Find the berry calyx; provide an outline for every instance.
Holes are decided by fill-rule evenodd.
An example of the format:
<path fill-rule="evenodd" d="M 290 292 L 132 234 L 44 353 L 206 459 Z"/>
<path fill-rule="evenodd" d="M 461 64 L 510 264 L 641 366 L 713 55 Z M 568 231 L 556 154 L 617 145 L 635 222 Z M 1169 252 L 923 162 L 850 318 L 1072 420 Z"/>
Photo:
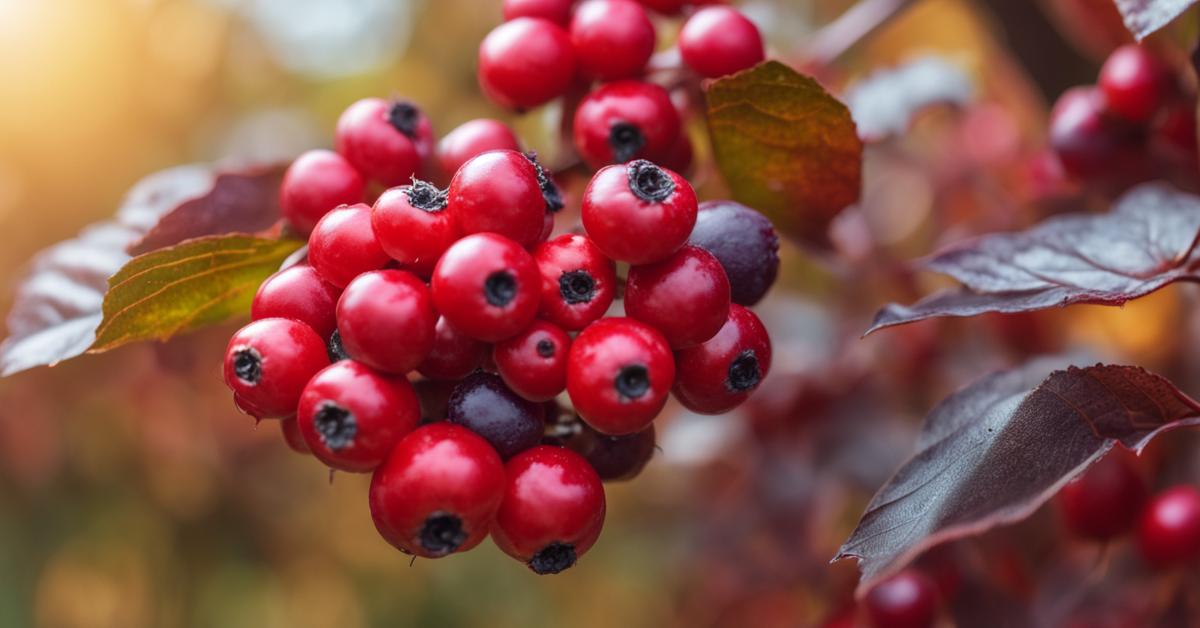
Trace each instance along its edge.
<path fill-rule="evenodd" d="M 737 9 L 725 6 L 714 6 L 700 9 L 687 20 L 680 32 L 678 44 L 681 56 L 687 65 L 703 77 L 716 78 L 750 68 L 764 59 L 764 45 L 759 29 Z"/>
<path fill-rule="evenodd" d="M 492 537 L 498 547 L 507 554 L 528 565 L 532 571 L 541 575 L 558 573 L 569 568 L 591 548 L 602 530 L 606 507 L 603 485 L 596 473 L 581 456 L 569 450 L 552 446 L 540 445 L 516 455 L 504 466 L 507 479 L 503 499 L 492 528 Z"/>
<path fill-rule="evenodd" d="M 696 223 L 688 240 L 689 244 L 705 249 L 715 256 L 725 271 L 731 287 L 731 298 L 734 303 L 751 306 L 761 301 L 776 279 L 779 266 L 779 238 L 770 220 L 755 210 L 733 201 L 721 200 L 700 203 Z"/>
<path fill-rule="evenodd" d="M 1071 532 L 1080 537 L 1098 540 L 1107 540 L 1124 533 L 1132 528 L 1149 493 L 1145 481 L 1137 470 L 1135 456 L 1124 447 L 1117 446 L 1078 477 L 1071 481 L 1060 490 L 1058 497 L 1064 521 Z"/>
<path fill-rule="evenodd" d="M 476 372 L 466 378 L 456 386 L 448 401 L 447 420 L 470 429 L 488 441 L 504 460 L 540 443 L 544 429 L 544 415 L 542 405 L 525 399 L 508 388 L 500 377 L 490 373 Z"/>
<path fill-rule="evenodd" d="M 484 153 L 468 160 L 455 174 L 448 189 L 449 208 L 459 232 L 464 235 L 488 232 L 498 234 L 514 240 L 522 246 L 532 246 L 539 240 L 544 226 L 544 216 L 548 209 L 547 198 L 543 191 L 543 174 L 532 159 L 516 151 L 502 150 Z"/>
<path fill-rule="evenodd" d="M 1165 490 L 1157 495 L 1148 503 L 1139 520 L 1137 532 L 1137 545 L 1143 557 L 1154 566 L 1164 568 L 1193 564 L 1200 559 L 1200 489 L 1186 484 Z"/>
<path fill-rule="evenodd" d="M 649 264 L 667 258 L 686 242 L 695 224 L 697 213 L 696 196 L 690 185 L 678 174 L 641 159 L 625 165 L 608 166 L 596 173 L 585 190 L 582 201 L 582 222 L 589 238 L 610 258 L 632 264 Z"/>
<path fill-rule="evenodd" d="M 382 537 L 400 550 L 416 556 L 435 558 L 473 548 L 487 536 L 490 523 L 496 515 L 505 491 L 505 470 L 500 458 L 487 442 L 466 428 L 451 423 L 439 422 L 420 427 L 401 439 L 374 473 L 369 490 L 369 503 L 373 521 Z"/>
<path fill-rule="evenodd" d="M 505 123 L 492 119 L 481 118 L 465 122 L 442 137 L 437 146 L 436 154 L 441 171 L 447 177 L 451 177 L 464 164 L 472 158 L 491 150 L 504 150 L 521 151 L 520 145 L 513 131 Z"/>
<path fill-rule="evenodd" d="M 670 153 L 681 133 L 680 117 L 665 89 L 659 85 L 635 80 L 622 80 L 603 85 L 591 92 L 581 100 L 574 117 L 573 136 L 576 149 L 588 165 L 595 168 L 614 163 L 623 163 L 636 158 L 660 160 Z"/>
<path fill-rule="evenodd" d="M 867 594 L 864 602 L 871 625 L 877 628 L 927 628 L 933 625 L 937 615 L 938 597 L 935 583 L 927 576 L 916 570 L 907 569 L 875 585 Z"/>
<path fill-rule="evenodd" d="M 654 51 L 656 39 L 655 29 L 642 6 L 631 0 L 586 0 L 577 6 L 570 23 L 569 32 L 580 72 L 588 77 L 604 81 L 634 78 L 640 76 Z"/>
<path fill-rule="evenodd" d="M 317 223 L 309 237 L 308 261 L 323 280 L 339 288 L 345 288 L 351 281 L 362 273 L 383 268 L 390 259 L 379 243 L 371 224 L 371 208 L 363 204 L 335 208 Z"/>
<path fill-rule="evenodd" d="M 337 123 L 335 142 L 338 151 L 365 176 L 388 187 L 400 185 L 409 181 L 421 170 L 422 162 L 431 155 L 433 147 L 433 132 L 427 117 L 412 103 L 404 100 L 388 101 L 377 98 L 367 98 L 354 103 L 344 111 Z"/>
<path fill-rule="evenodd" d="M 497 342 L 513 336 L 529 325 L 536 316 L 541 288 L 537 267 L 532 258 L 519 244 L 503 236 L 492 233 L 479 233 L 462 238 L 447 250 L 435 268 L 431 281 L 433 300 L 437 309 L 456 329 L 469 336 L 487 342 Z"/>
<path fill-rule="evenodd" d="M 675 378 L 675 363 L 666 339 L 654 328 L 630 318 L 604 318 L 590 325 L 574 340 L 568 357 L 567 388 L 571 401 L 581 418 L 601 433 L 616 435 L 638 432 L 651 423 L 665 405 L 670 388 Z"/>
<path fill-rule="evenodd" d="M 539 312 L 542 317 L 568 331 L 579 331 L 605 314 L 615 297 L 617 282 L 614 262 L 605 256 L 587 236 L 574 234 L 565 234 L 537 246 L 532 254 L 541 276 L 541 295 Z"/>
<path fill-rule="evenodd" d="M 687 408 L 700 414 L 719 414 L 731 410 L 747 399 L 766 377 L 770 367 L 772 356 L 771 343 L 765 327 L 754 313 L 743 306 L 732 304 L 729 309 L 728 318 L 716 335 L 702 344 L 679 351 L 676 355 L 677 377 L 673 391 L 677 399 Z"/>
<path fill-rule="evenodd" d="M 307 236 L 319 220 L 328 212 L 338 206 L 360 203 L 363 199 L 367 182 L 353 166 L 340 155 L 329 150 L 310 150 L 299 156 L 287 169 L 280 185 L 280 207 L 282 215 L 292 229 L 302 236 Z"/>
<path fill-rule="evenodd" d="M 498 105 L 517 110 L 523 110 L 543 104 L 565 93 L 574 78 L 576 65 L 575 53 L 567 33 L 562 27 L 546 19 L 530 17 L 519 17 L 494 28 L 481 43 L 478 58 L 478 80 L 485 94 Z"/>
<path fill-rule="evenodd" d="M 458 232 L 447 206 L 448 201 L 446 192 L 427 182 L 414 180 L 411 185 L 392 188 L 384 192 L 375 203 L 371 213 L 371 225 L 381 248 L 386 254 L 412 272 L 426 276 L 430 273 L 441 255 L 458 238 Z"/>
<path fill-rule="evenodd" d="M 563 329 L 551 323 L 539 320 L 533 322 L 526 330 L 511 338 L 496 344 L 493 349 L 493 358 L 499 373 L 508 387 L 524 398 L 533 401 L 547 401 L 561 393 L 566 387 L 567 360 L 571 339 Z"/>
<path fill-rule="evenodd" d="M 252 302 L 251 313 L 253 321 L 268 318 L 286 318 L 305 323 L 323 338 L 329 338 L 336 327 L 335 309 L 340 290 L 321 279 L 315 270 L 309 265 L 297 265 L 275 273 L 261 284 Z"/>
<path fill-rule="evenodd" d="M 434 345 L 437 320 L 429 290 L 420 279 L 408 272 L 396 270 L 380 270 L 362 274 L 347 286 L 337 305 L 338 331 L 343 348 L 349 356 L 374 368 L 392 374 L 405 374 L 417 367 L 430 353 Z"/>
<path fill-rule="evenodd" d="M 674 350 L 697 345 L 711 339 L 726 322 L 730 305 L 730 283 L 719 261 L 709 251 L 693 246 L 684 246 L 667 258 L 655 263 L 630 267 L 624 300 L 627 315 L 650 325 L 661 332 Z"/>
<path fill-rule="evenodd" d="M 226 350 L 224 361 L 224 378 L 227 385 L 235 394 L 242 405 L 258 418 L 276 418 L 294 415 L 303 387 L 315 373 L 329 364 L 323 340 L 308 326 L 297 321 L 279 318 L 267 318 L 250 323 L 232 336 Z"/>

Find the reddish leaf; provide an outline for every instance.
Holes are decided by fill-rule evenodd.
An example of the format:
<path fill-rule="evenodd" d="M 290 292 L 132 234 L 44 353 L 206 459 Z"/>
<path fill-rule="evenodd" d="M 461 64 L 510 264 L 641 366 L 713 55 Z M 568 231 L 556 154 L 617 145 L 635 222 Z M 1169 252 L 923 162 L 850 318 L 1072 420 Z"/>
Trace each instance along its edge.
<path fill-rule="evenodd" d="M 965 288 L 940 291 L 910 306 L 889 303 L 877 315 L 867 334 L 885 327 L 941 316 L 972 316 L 988 312 L 1016 313 L 1080 303 L 1116 305 L 1144 296 L 1178 280 L 1200 280 L 1200 259 L 1195 252 L 1200 229 L 1200 199 L 1160 183 L 1141 185 L 1120 198 L 1108 215 L 1077 214 L 1052 218 L 1025 232 L 990 235 L 950 247 L 924 262 L 927 268 L 956 278 Z"/>
<path fill-rule="evenodd" d="M 845 99 L 857 126 L 859 136 L 866 142 L 877 141 L 905 132 L 914 116 L 928 107 L 941 104 L 966 105 L 973 91 L 971 80 L 962 69 L 939 57 L 925 56 L 910 61 L 901 66 L 875 72 L 850 87 L 846 92 Z"/>
<path fill-rule="evenodd" d="M 1197 0 L 1114 0 L 1116 6 L 1120 12 L 1129 31 L 1139 40 L 1146 37 L 1165 26 L 1194 4 Z"/>
<path fill-rule="evenodd" d="M 980 533 L 1000 524 L 1016 522 L 1028 516 L 1117 442 L 1138 451 L 1159 432 L 1176 427 L 1200 424 L 1200 405 L 1166 380 L 1137 367 L 1100 365 L 1049 372 L 1054 365 L 1044 360 L 984 378 L 945 399 L 927 417 L 913 457 L 877 492 L 849 540 L 843 545 L 835 559 L 859 557 L 863 576 L 860 591 L 898 570 L 923 551 L 942 542 Z"/>

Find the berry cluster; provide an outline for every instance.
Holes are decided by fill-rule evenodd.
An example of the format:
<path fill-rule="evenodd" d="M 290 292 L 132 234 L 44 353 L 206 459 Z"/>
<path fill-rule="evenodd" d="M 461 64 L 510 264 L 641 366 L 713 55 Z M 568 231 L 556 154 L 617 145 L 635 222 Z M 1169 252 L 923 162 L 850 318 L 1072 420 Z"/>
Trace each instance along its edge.
<path fill-rule="evenodd" d="M 1119 48 L 1110 55 L 1100 70 L 1097 85 L 1072 88 L 1060 96 L 1052 111 L 1049 131 L 1050 143 L 1066 173 L 1081 179 L 1099 179 L 1114 175 L 1138 177 L 1154 171 L 1155 162 L 1170 166 L 1194 169 L 1197 159 L 1195 100 L 1177 81 L 1170 68 L 1144 47 L 1131 44 Z"/>
<path fill-rule="evenodd" d="M 252 304 L 253 322 L 235 333 L 227 348 L 223 373 L 239 408 L 258 418 L 280 418 L 287 442 L 335 470 L 373 473 L 369 504 L 378 531 L 389 543 L 414 556 L 438 557 L 472 548 L 490 534 L 500 548 L 538 573 L 555 573 L 571 566 L 597 539 L 606 513 L 603 481 L 630 478 L 639 472 L 654 451 L 653 422 L 673 392 L 681 404 L 700 413 L 724 413 L 748 398 L 768 372 L 772 353 L 767 331 L 749 307 L 764 297 L 778 270 L 778 238 L 765 216 L 729 200 L 698 204 L 692 186 L 681 175 L 643 159 L 599 169 L 581 196 L 582 231 L 551 236 L 563 199 L 555 182 L 532 155 L 510 149 L 517 141 L 501 123 L 474 120 L 446 136 L 435 148 L 428 119 L 411 103 L 367 99 L 348 107 L 336 128 L 336 152 L 314 150 L 294 161 L 279 191 L 289 228 L 308 235 L 307 261 L 281 270 L 263 283 Z M 445 190 L 416 176 L 437 167 L 455 169 Z M 369 184 L 385 190 L 366 205 Z M 610 315 L 616 302 L 624 304 L 624 315 Z M 629 265 L 624 280 L 617 274 L 618 263 Z"/>
<path fill-rule="evenodd" d="M 479 49 L 478 78 L 485 94 L 498 105 L 519 111 L 541 105 L 567 94 L 571 89 L 601 83 L 585 95 L 574 110 L 573 140 L 580 157 L 592 168 L 644 158 L 684 173 L 691 159 L 691 146 L 667 89 L 644 79 L 657 42 L 656 28 L 646 9 L 673 15 L 696 3 L 679 0 L 583 0 L 505 0 L 504 9 L 505 22 L 487 34 Z M 688 16 L 678 35 L 677 48 L 684 65 L 700 77 L 718 77 L 749 68 L 764 59 L 764 45 L 757 27 L 736 9 L 728 6 L 710 6 L 697 9 Z"/>

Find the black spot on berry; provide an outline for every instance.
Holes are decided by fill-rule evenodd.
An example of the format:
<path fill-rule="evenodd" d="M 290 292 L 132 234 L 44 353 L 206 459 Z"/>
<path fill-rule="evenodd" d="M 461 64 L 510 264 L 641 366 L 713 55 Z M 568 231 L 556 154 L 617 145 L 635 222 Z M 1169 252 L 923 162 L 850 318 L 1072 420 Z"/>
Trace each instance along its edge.
<path fill-rule="evenodd" d="M 446 191 L 440 189 L 428 182 L 414 179 L 411 185 L 407 188 L 406 193 L 409 202 L 414 208 L 433 213 L 446 209 L 448 200 Z"/>
<path fill-rule="evenodd" d="M 645 366 L 636 364 L 623 367 L 618 373 L 614 381 L 614 386 L 622 399 L 632 400 L 640 398 L 648 392 L 650 388 L 649 372 Z"/>
<path fill-rule="evenodd" d="M 517 292 L 517 282 L 512 273 L 506 270 L 501 270 L 491 273 L 485 280 L 484 288 L 485 298 L 490 305 L 497 307 L 503 307 L 510 303 L 515 297 Z"/>
<path fill-rule="evenodd" d="M 726 381 L 726 387 L 733 392 L 743 392 L 754 388 L 761 382 L 761 373 L 758 359 L 752 350 L 747 349 L 740 354 L 729 365 Z"/>
<path fill-rule="evenodd" d="M 581 270 L 575 270 L 562 273 L 559 280 L 560 293 L 566 303 L 571 305 L 590 302 L 595 294 L 595 280 L 588 272 Z"/>
<path fill-rule="evenodd" d="M 387 113 L 387 121 L 396 129 L 405 135 L 411 138 L 415 137 L 421 113 L 419 109 L 411 102 L 402 100 L 393 102 Z"/>
<path fill-rule="evenodd" d="M 262 356 L 254 347 L 246 347 L 235 352 L 234 359 L 234 372 L 238 379 L 247 384 L 252 385 L 256 385 L 261 381 L 262 375 Z"/>
<path fill-rule="evenodd" d="M 556 574 L 569 568 L 575 564 L 577 557 L 573 545 L 555 542 L 548 545 L 533 556 L 529 564 L 530 568 L 536 573 L 540 575 Z"/>
<path fill-rule="evenodd" d="M 314 426 L 323 443 L 332 451 L 336 451 L 352 445 L 357 432 L 357 423 L 353 413 L 331 401 L 322 401 L 319 406 L 314 416 Z"/>
<path fill-rule="evenodd" d="M 629 186 L 634 195 L 643 201 L 658 203 L 667 200 L 675 192 L 675 182 L 663 169 L 646 160 L 639 160 L 628 163 L 627 168 L 627 174 Z"/>
<path fill-rule="evenodd" d="M 646 142 L 645 137 L 638 127 L 627 122 L 617 122 L 610 127 L 608 142 L 613 152 L 614 159 L 618 163 L 623 163 L 629 161 L 644 147 Z"/>
<path fill-rule="evenodd" d="M 420 532 L 419 539 L 422 548 L 434 555 L 442 556 L 453 552 L 465 541 L 468 535 L 463 528 L 461 519 L 457 516 L 451 514 L 438 512 L 431 515 L 427 518 Z"/>

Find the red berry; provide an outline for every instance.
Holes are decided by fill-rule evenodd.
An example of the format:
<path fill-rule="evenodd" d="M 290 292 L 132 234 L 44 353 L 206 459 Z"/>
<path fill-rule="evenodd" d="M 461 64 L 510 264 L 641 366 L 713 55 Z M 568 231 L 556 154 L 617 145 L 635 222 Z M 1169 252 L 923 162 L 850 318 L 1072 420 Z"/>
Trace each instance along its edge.
<path fill-rule="evenodd" d="M 724 6 L 702 8 L 691 16 L 680 31 L 678 46 L 684 62 L 703 77 L 716 78 L 747 69 L 764 60 L 764 44 L 758 28 L 737 9 Z"/>
<path fill-rule="evenodd" d="M 1089 178 L 1120 172 L 1139 154 L 1141 135 L 1135 127 L 1106 114 L 1103 94 L 1094 87 L 1077 87 L 1069 90 L 1060 97 L 1051 112 L 1049 135 L 1050 143 L 1067 173 L 1079 178 Z"/>
<path fill-rule="evenodd" d="M 408 381 L 403 376 L 387 376 L 353 360 L 344 360 L 331 365 L 315 375 L 305 388 L 298 405 L 297 420 L 302 434 L 314 456 L 333 469 L 352 472 L 369 472 L 380 464 L 400 438 L 416 427 L 420 413 L 417 397 Z"/>
<path fill-rule="evenodd" d="M 261 284 L 252 302 L 251 313 L 253 321 L 268 318 L 286 318 L 305 323 L 323 338 L 329 338 L 336 326 L 335 309 L 340 292 L 337 288 L 322 280 L 310 265 L 297 265 L 277 272 Z"/>
<path fill-rule="evenodd" d="M 692 172 L 692 167 L 694 155 L 692 143 L 690 138 L 686 132 L 681 132 L 673 146 L 661 160 L 661 165 L 686 177 Z"/>
<path fill-rule="evenodd" d="M 353 281 L 342 294 L 337 307 L 338 332 L 344 349 L 349 356 L 376 369 L 393 374 L 405 374 L 417 367 L 429 354 L 434 344 L 437 317 L 428 289 L 422 281 L 410 273 L 397 270 L 381 270 L 363 274 Z"/>
<path fill-rule="evenodd" d="M 478 77 L 480 85 L 489 99 L 501 106 L 521 110 L 541 105 L 565 93 L 574 78 L 576 61 L 569 37 L 563 28 L 548 20 L 538 18 L 520 17 L 498 26 L 487 35 L 480 45 L 478 60 Z"/>
<path fill-rule="evenodd" d="M 584 457 L 603 481 L 621 481 L 631 479 L 639 474 L 653 455 L 655 448 L 655 430 L 653 425 L 633 434 L 614 436 L 605 435 L 595 431 L 584 423 L 579 423 L 579 432 L 566 441 L 566 446 Z"/>
<path fill-rule="evenodd" d="M 488 342 L 496 342 L 515 335 L 528 326 L 536 315 L 540 293 L 540 277 L 533 259 L 519 244 L 505 237 L 490 233 L 479 233 L 462 238 L 445 253 L 435 268 L 432 278 L 432 296 L 437 309 L 449 322 L 466 335 Z"/>
<path fill-rule="evenodd" d="M 417 367 L 417 371 L 429 379 L 448 380 L 458 380 L 467 376 L 477 368 L 488 349 L 487 345 L 458 331 L 443 317 L 439 317 L 436 324 L 433 346 L 426 358 Z"/>
<path fill-rule="evenodd" d="M 1066 525 L 1076 535 L 1089 539 L 1106 540 L 1122 534 L 1132 528 L 1147 497 L 1147 486 L 1136 467 L 1136 458 L 1128 450 L 1118 446 L 1061 489 L 1058 498 Z"/>
<path fill-rule="evenodd" d="M 541 275 L 540 316 L 569 331 L 579 331 L 605 314 L 615 297 L 617 282 L 614 262 L 606 257 L 587 236 L 574 234 L 564 234 L 533 249 L 533 256 Z"/>
<path fill-rule="evenodd" d="M 711 253 L 698 247 L 684 246 L 669 257 L 656 263 L 630 267 L 624 301 L 627 315 L 655 327 L 663 334 L 674 350 L 697 345 L 713 337 L 726 322 L 730 304 L 730 284 L 720 263 Z"/>
<path fill-rule="evenodd" d="M 487 232 L 496 233 L 516 241 L 520 246 L 531 246 L 537 242 L 543 230 L 545 215 L 549 209 L 538 167 L 533 160 L 515 151 L 504 150 L 484 153 L 469 160 L 454 175 L 448 190 L 448 200 L 450 212 L 460 233 L 464 235 Z M 556 193 L 558 188 L 552 188 L 552 193 Z"/>
<path fill-rule="evenodd" d="M 864 601 L 871 624 L 877 628 L 927 628 L 933 625 L 937 612 L 937 594 L 936 585 L 925 575 L 909 568 L 879 583 L 869 591 Z"/>
<path fill-rule="evenodd" d="M 428 118 L 411 102 L 400 100 L 390 102 L 377 98 L 367 98 L 353 104 L 343 112 L 337 123 L 335 141 L 338 151 L 364 175 L 389 187 L 406 183 L 421 170 L 422 162 L 431 155 L 434 141 L 432 129 Z"/>
<path fill-rule="evenodd" d="M 729 280 L 732 302 L 748 306 L 758 303 L 774 283 L 779 267 L 779 238 L 770 220 L 756 211 L 733 201 L 706 201 L 699 205 L 696 223 L 689 238 L 689 244 L 703 248 L 713 254 L 720 262 Z"/>
<path fill-rule="evenodd" d="M 505 21 L 510 21 L 520 17 L 542 18 L 564 27 L 569 23 L 574 0 L 503 0 L 503 16 Z"/>
<path fill-rule="evenodd" d="M 604 81 L 633 78 L 640 76 L 654 51 L 656 40 L 655 29 L 642 6 L 631 0 L 586 0 L 577 7 L 571 20 L 569 32 L 580 72 L 586 76 Z"/>
<path fill-rule="evenodd" d="M 666 90 L 659 85 L 635 80 L 623 80 L 600 86 L 582 99 L 575 113 L 573 129 L 574 143 L 581 157 L 594 169 L 613 163 L 623 163 L 636 158 L 660 160 L 670 153 L 682 131 L 679 115 Z"/>
<path fill-rule="evenodd" d="M 371 212 L 371 224 L 380 246 L 385 253 L 411 271 L 420 275 L 428 276 L 443 252 L 457 239 L 458 233 L 451 215 L 447 208 L 447 197 L 445 192 L 424 181 L 414 180 L 412 184 L 389 189 L 382 194 L 376 202 Z"/>
<path fill-rule="evenodd" d="M 490 524 L 497 512 L 505 491 L 505 470 L 499 457 L 487 442 L 466 428 L 446 422 L 438 422 L 418 428 L 402 439 L 374 473 L 369 492 L 370 510 L 377 529 L 383 538 L 405 553 L 434 558 L 468 550 L 479 544 L 488 534 Z"/>
<path fill-rule="evenodd" d="M 308 381 L 315 373 L 329 364 L 324 341 L 307 325 L 293 320 L 278 318 L 270 318 L 253 322 L 236 332 L 229 341 L 224 360 L 224 380 L 246 408 L 259 417 L 285 417 L 294 414 L 301 392 Z"/>
<path fill-rule="evenodd" d="M 639 0 L 642 5 L 663 15 L 677 15 L 689 2 L 686 0 Z"/>
<path fill-rule="evenodd" d="M 256 406 L 235 392 L 233 396 L 235 408 L 241 413 L 253 417 L 258 421 L 264 418 L 273 418 L 269 414 Z"/>
<path fill-rule="evenodd" d="M 311 452 L 300 431 L 296 417 L 292 416 L 279 421 L 282 435 L 287 445 L 294 451 L 301 454 L 307 454 Z"/>
<path fill-rule="evenodd" d="M 1184 566 L 1195 563 L 1200 557 L 1200 490 L 1192 486 L 1180 485 L 1169 489 L 1155 496 L 1146 507 L 1142 514 L 1138 525 L 1137 538 L 1139 548 L 1145 560 L 1158 567 Z"/>
<path fill-rule="evenodd" d="M 383 268 L 391 260 L 382 248 L 371 226 L 371 208 L 364 204 L 335 208 L 319 221 L 309 237 L 308 262 L 325 281 L 339 288 L 343 288 L 362 273 Z"/>
<path fill-rule="evenodd" d="M 675 376 L 675 363 L 666 340 L 658 331 L 643 323 L 629 318 L 606 318 L 593 323 L 576 337 L 568 357 L 567 390 L 577 413 L 591 426 L 600 432 L 612 435 L 628 434 L 642 430 L 654 420 L 665 404 Z"/>
<path fill-rule="evenodd" d="M 679 351 L 676 355 L 678 375 L 674 388 L 675 397 L 686 407 L 698 413 L 717 414 L 729 411 L 744 401 L 758 386 L 768 373 L 772 357 L 772 350 L 767 330 L 755 314 L 743 306 L 732 304 L 729 309 L 728 319 L 715 336 L 702 344 Z"/>
<path fill-rule="evenodd" d="M 1147 122 L 1164 103 L 1171 92 L 1172 77 L 1168 68 L 1147 49 L 1135 44 L 1127 44 L 1112 52 L 1101 68 L 1097 84 L 1104 95 L 1108 110 L 1132 122 L 1141 123 Z"/>
<path fill-rule="evenodd" d="M 1197 159 L 1197 134 L 1195 105 L 1187 100 L 1171 103 L 1156 119 L 1151 129 L 1153 145 L 1162 152 L 1165 157 L 1188 164 L 1194 164 Z"/>
<path fill-rule="evenodd" d="M 581 456 L 569 450 L 551 446 L 540 445 L 515 456 L 505 465 L 507 480 L 503 499 L 492 528 L 492 537 L 502 551 L 528 565 L 537 574 L 558 573 L 574 565 L 577 559 L 586 553 L 598 538 L 603 525 L 606 508 L 604 490 L 599 477 Z"/>
<path fill-rule="evenodd" d="M 357 203 L 363 200 L 366 182 L 356 169 L 339 154 L 327 150 L 311 150 L 299 156 L 287 169 L 280 186 L 280 206 L 283 217 L 294 230 L 302 235 L 307 235 L 324 215 L 335 207 Z"/>
<path fill-rule="evenodd" d="M 476 119 L 464 123 L 448 133 L 440 141 L 437 147 L 437 157 L 442 172 L 448 177 L 453 176 L 461 166 L 473 157 L 492 150 L 505 150 L 520 151 L 520 145 L 513 131 L 505 123 L 491 119 Z"/>
<path fill-rule="evenodd" d="M 694 226 L 697 214 L 696 196 L 689 183 L 675 173 L 643 160 L 638 160 L 625 165 L 608 166 L 596 173 L 585 190 L 582 201 L 582 222 L 587 234 L 599 249 L 612 259 L 633 264 L 647 264 L 663 260 L 685 244 Z"/>
<path fill-rule="evenodd" d="M 566 389 L 567 360 L 571 339 L 560 327 L 545 321 L 534 321 L 528 328 L 516 336 L 496 344 L 493 350 L 493 358 L 500 375 L 511 389 L 524 398 L 534 401 L 545 401 L 553 398 Z"/>
<path fill-rule="evenodd" d="M 538 444 L 542 438 L 544 430 L 544 411 L 542 405 L 522 398 L 507 387 L 499 377 L 490 373 L 476 372 L 466 378 L 456 386 L 448 401 L 447 410 L 447 420 L 470 429 L 487 440 L 504 460 Z"/>

